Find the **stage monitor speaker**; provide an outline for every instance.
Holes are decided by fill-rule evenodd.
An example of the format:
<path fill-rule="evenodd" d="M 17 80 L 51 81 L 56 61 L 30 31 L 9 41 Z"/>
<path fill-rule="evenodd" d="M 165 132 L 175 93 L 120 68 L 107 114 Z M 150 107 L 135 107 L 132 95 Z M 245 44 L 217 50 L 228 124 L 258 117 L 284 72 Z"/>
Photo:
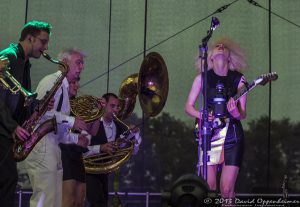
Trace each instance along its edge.
<path fill-rule="evenodd" d="M 203 204 L 204 199 L 208 197 L 209 188 L 206 182 L 200 177 L 194 174 L 185 174 L 176 180 L 172 186 L 170 192 L 166 192 L 162 194 L 162 207 L 198 207 L 202 205 L 200 204 Z"/>

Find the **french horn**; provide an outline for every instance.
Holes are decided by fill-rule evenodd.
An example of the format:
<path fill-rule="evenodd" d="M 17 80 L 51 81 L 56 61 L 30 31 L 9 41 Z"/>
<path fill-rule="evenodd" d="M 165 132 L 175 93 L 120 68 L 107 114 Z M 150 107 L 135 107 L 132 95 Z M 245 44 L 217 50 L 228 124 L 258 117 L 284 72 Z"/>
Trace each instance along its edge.
<path fill-rule="evenodd" d="M 112 172 L 116 170 L 131 157 L 132 154 L 134 149 L 134 145 L 135 141 L 127 138 L 126 134 L 127 135 L 129 134 L 130 130 L 129 126 L 127 125 L 122 121 L 114 114 L 113 115 L 114 120 L 118 122 L 127 128 L 127 130 L 117 139 L 113 143 L 114 147 L 116 148 L 116 152 L 112 155 L 110 155 L 106 153 L 101 153 L 93 155 L 88 156 L 83 158 L 83 162 L 85 167 L 85 171 L 88 173 L 93 174 L 99 174 L 108 173 Z"/>
<path fill-rule="evenodd" d="M 101 105 L 99 103 L 99 98 L 89 95 L 83 95 L 70 100 L 71 111 L 74 115 L 75 116 L 80 118 L 87 123 L 90 122 L 91 122 L 102 117 L 103 113 L 103 109 Z"/>

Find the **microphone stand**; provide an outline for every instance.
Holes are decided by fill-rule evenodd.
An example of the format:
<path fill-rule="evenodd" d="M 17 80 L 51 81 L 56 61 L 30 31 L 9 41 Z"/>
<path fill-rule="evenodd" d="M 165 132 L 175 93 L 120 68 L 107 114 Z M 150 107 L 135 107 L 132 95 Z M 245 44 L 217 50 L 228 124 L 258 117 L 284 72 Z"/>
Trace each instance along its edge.
<path fill-rule="evenodd" d="M 209 159 L 208 154 L 207 152 L 211 150 L 211 143 L 210 143 L 212 132 L 212 128 L 211 124 L 208 120 L 208 115 L 207 94 L 207 73 L 208 69 L 207 58 L 208 47 L 207 47 L 209 39 L 211 38 L 213 31 L 218 25 L 219 27 L 219 22 L 217 18 L 213 17 L 212 16 L 212 21 L 211 23 L 210 30 L 207 31 L 207 36 L 202 39 L 202 45 L 199 46 L 200 54 L 200 59 L 204 61 L 204 68 L 203 89 L 203 96 L 204 100 L 202 113 L 202 117 L 199 121 L 198 125 L 200 130 L 199 129 L 198 140 L 198 159 L 197 172 L 199 177 L 201 174 L 201 168 L 200 164 L 201 160 L 200 151 L 201 153 L 201 146 L 203 151 L 203 155 L 202 159 L 203 163 L 203 169 L 202 176 L 205 181 L 207 181 L 207 163 Z M 202 71 L 202 61 L 201 63 L 201 73 Z M 200 108 L 200 115 L 201 113 L 201 106 Z M 202 140 L 202 146 L 201 145 L 201 138 Z"/>

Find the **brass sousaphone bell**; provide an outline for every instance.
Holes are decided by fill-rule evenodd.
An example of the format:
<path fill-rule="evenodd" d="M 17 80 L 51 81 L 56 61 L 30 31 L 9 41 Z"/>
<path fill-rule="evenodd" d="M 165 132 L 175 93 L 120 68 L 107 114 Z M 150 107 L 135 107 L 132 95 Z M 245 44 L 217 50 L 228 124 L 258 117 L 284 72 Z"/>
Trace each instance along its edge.
<path fill-rule="evenodd" d="M 127 118 L 132 112 L 134 108 L 136 101 L 136 97 L 138 94 L 139 101 L 143 112 L 150 117 L 153 117 L 160 113 L 163 108 L 165 104 L 167 99 L 169 86 L 168 73 L 166 65 L 161 55 L 155 52 L 150 52 L 144 59 L 140 68 L 139 73 L 132 74 L 123 80 L 119 92 L 119 96 L 121 100 L 121 108 L 120 112 L 118 116 L 122 120 Z"/>

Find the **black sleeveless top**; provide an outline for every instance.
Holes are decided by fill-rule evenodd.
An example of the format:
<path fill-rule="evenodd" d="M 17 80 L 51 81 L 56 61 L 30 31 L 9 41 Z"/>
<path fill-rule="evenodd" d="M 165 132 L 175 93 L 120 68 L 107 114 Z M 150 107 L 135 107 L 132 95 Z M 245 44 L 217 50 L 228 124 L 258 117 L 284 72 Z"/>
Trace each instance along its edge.
<path fill-rule="evenodd" d="M 236 94 L 238 89 L 238 85 L 242 76 L 244 75 L 239 72 L 229 70 L 227 76 L 220 76 L 215 73 L 212 69 L 208 71 L 207 78 L 207 84 L 208 88 L 207 93 L 208 99 L 207 97 L 208 103 L 208 108 L 212 108 L 213 104 L 213 98 L 215 98 L 217 94 L 217 90 L 216 87 L 218 83 L 219 83 L 223 84 L 224 88 L 224 95 L 226 99 L 226 103 L 228 101 L 230 97 L 232 97 Z M 234 119 L 231 115 L 227 112 L 227 117 Z"/>
<path fill-rule="evenodd" d="M 237 93 L 238 89 L 238 85 L 243 75 L 243 74 L 237 71 L 233 71 L 229 70 L 227 76 L 220 76 L 216 74 L 215 73 L 213 69 L 212 69 L 208 71 L 207 76 L 207 84 L 208 88 L 207 92 L 208 100 L 208 108 L 212 107 L 212 102 L 213 98 L 217 96 L 216 95 L 217 91 L 216 86 L 218 83 L 222 83 L 224 86 L 224 95 L 227 101 Z M 230 117 L 229 127 L 226 135 L 225 142 L 225 148 L 229 148 L 232 147 L 232 144 L 237 142 L 244 138 L 244 135 L 242 126 L 240 120 L 238 120 L 232 117 L 226 109 L 226 115 L 229 119 Z"/>

